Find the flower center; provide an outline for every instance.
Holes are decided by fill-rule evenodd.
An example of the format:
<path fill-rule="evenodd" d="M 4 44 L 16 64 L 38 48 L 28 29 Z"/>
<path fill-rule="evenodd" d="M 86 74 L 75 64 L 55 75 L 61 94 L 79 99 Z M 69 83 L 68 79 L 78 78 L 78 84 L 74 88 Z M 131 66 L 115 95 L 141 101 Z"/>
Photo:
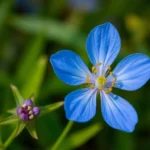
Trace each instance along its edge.
<path fill-rule="evenodd" d="M 101 68 L 102 63 L 101 62 L 99 63 L 95 66 L 92 67 L 92 73 L 94 77 L 93 79 L 90 75 L 87 75 L 86 78 L 86 83 L 89 87 L 89 88 L 93 89 L 104 90 L 106 94 L 107 94 L 111 92 L 113 87 L 115 86 L 117 79 L 115 75 L 111 70 L 111 66 L 107 66 L 107 67 L 103 69 Z"/>
<path fill-rule="evenodd" d="M 106 78 L 103 76 L 99 76 L 96 80 L 95 85 L 99 90 L 103 90 L 106 83 Z"/>
<path fill-rule="evenodd" d="M 103 85 L 106 83 L 106 78 L 103 76 L 101 76 L 97 78 L 97 82 L 98 84 Z"/>

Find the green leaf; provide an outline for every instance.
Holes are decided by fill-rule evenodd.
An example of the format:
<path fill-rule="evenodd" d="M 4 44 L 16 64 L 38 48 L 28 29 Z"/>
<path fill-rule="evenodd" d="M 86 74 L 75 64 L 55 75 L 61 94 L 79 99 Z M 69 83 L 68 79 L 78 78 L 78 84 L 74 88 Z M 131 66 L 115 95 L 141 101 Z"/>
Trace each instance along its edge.
<path fill-rule="evenodd" d="M 40 57 L 38 61 L 37 60 L 36 64 L 32 70 L 32 74 L 30 74 L 28 75 L 28 79 L 24 85 L 23 86 L 22 90 L 21 90 L 24 97 L 29 97 L 30 94 L 31 96 L 33 92 L 35 95 L 35 99 L 36 97 L 37 96 L 42 82 L 44 77 L 46 67 L 47 63 L 47 58 L 45 56 L 41 56 L 43 57 Z"/>
<path fill-rule="evenodd" d="M 6 118 L 0 120 L 0 125 L 6 125 L 10 124 L 15 123 L 18 121 L 18 117 L 13 115 L 11 116 L 10 116 Z"/>
<path fill-rule="evenodd" d="M 16 86 L 15 86 L 11 84 L 10 86 L 13 92 L 14 98 L 15 96 L 16 104 L 18 105 L 22 105 L 24 100 Z"/>
<path fill-rule="evenodd" d="M 32 94 L 29 99 L 33 101 L 34 102 L 35 101 L 34 94 Z"/>
<path fill-rule="evenodd" d="M 21 58 L 19 64 L 16 74 L 17 81 L 21 82 L 19 83 L 24 83 L 28 82 L 28 80 L 31 74 L 34 74 L 34 72 L 33 72 L 37 61 L 39 57 L 40 56 L 45 44 L 45 38 L 44 38 L 42 33 L 38 34 L 38 35 L 36 34 L 35 36 L 31 37 L 30 41 L 27 43 L 27 47 L 25 49 L 24 53 L 23 53 Z"/>
<path fill-rule="evenodd" d="M 102 125 L 98 123 L 92 125 L 91 126 L 84 129 L 71 134 L 69 137 L 64 140 L 60 146 L 60 150 L 70 150 L 75 149 L 86 143 L 86 142 L 92 138 L 102 129 Z"/>
<path fill-rule="evenodd" d="M 44 33 L 44 34 L 48 39 L 58 41 L 60 44 L 60 42 L 74 46 L 75 43 L 78 48 L 83 48 L 85 42 L 86 36 L 82 35 L 80 31 L 74 26 L 67 23 L 66 24 L 55 20 L 46 19 L 44 18 L 27 16 L 23 17 L 13 16 L 11 22 L 9 22 L 9 24 L 15 27 L 15 28 L 27 33 L 34 34 Z"/>
<path fill-rule="evenodd" d="M 5 23 L 6 19 L 10 13 L 10 12 L 13 2 L 12 0 L 3 0 L 2 2 L 1 0 L 0 7 L 0 32 L 2 28 L 2 27 Z"/>
<path fill-rule="evenodd" d="M 23 130 L 26 125 L 24 122 L 20 121 L 19 121 L 16 128 L 16 136 L 18 136 Z"/>
<path fill-rule="evenodd" d="M 40 116 L 44 115 L 45 114 L 49 113 L 61 107 L 62 105 L 63 107 L 64 102 L 56 102 L 58 103 L 51 104 L 40 108 L 41 110 Z"/>
<path fill-rule="evenodd" d="M 16 110 L 16 108 L 11 109 L 7 110 L 7 112 L 13 115 L 17 115 Z"/>
<path fill-rule="evenodd" d="M 7 148 L 14 139 L 15 137 L 19 135 L 24 128 L 25 127 L 25 123 L 24 123 L 20 121 L 17 123 L 17 125 L 15 129 L 12 133 L 8 138 L 4 144 L 5 150 Z"/>
<path fill-rule="evenodd" d="M 0 149 L 4 150 L 2 149 L 4 149 L 3 146 L 2 136 L 1 131 L 1 127 L 0 130 Z"/>
<path fill-rule="evenodd" d="M 27 129 L 30 134 L 33 138 L 38 139 L 38 138 L 35 127 L 35 120 L 32 121 L 27 123 L 26 126 Z"/>

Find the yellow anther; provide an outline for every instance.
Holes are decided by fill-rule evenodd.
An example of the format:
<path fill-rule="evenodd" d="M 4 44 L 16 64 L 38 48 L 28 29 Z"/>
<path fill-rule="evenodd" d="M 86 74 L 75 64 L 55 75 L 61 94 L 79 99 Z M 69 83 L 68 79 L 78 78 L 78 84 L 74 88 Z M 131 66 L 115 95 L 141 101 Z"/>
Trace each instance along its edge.
<path fill-rule="evenodd" d="M 97 68 L 95 66 L 92 66 L 92 71 L 93 71 Z"/>
<path fill-rule="evenodd" d="M 25 104 L 23 104 L 22 107 L 24 108 L 28 105 Z"/>
<path fill-rule="evenodd" d="M 86 79 L 86 83 L 90 83 L 90 80 L 88 79 Z"/>
<path fill-rule="evenodd" d="M 112 86 L 115 86 L 115 82 L 112 82 Z"/>
<path fill-rule="evenodd" d="M 89 79 L 91 77 L 88 75 L 87 74 L 86 79 Z"/>
<path fill-rule="evenodd" d="M 115 76 L 114 80 L 116 83 L 117 78 Z"/>
<path fill-rule="evenodd" d="M 92 85 L 89 87 L 92 89 L 94 89 L 94 86 Z"/>
<path fill-rule="evenodd" d="M 32 114 L 34 113 L 31 111 L 29 111 L 30 116 Z"/>
<path fill-rule="evenodd" d="M 100 61 L 97 65 L 97 66 L 101 66 L 102 63 Z"/>
<path fill-rule="evenodd" d="M 27 110 L 30 111 L 31 110 L 31 106 L 28 106 Z"/>
<path fill-rule="evenodd" d="M 111 92 L 112 90 L 112 88 L 109 88 L 108 91 Z"/>
<path fill-rule="evenodd" d="M 99 90 L 103 90 L 103 87 L 100 87 Z"/>
<path fill-rule="evenodd" d="M 108 73 L 112 76 L 113 74 L 113 72 Z"/>
<path fill-rule="evenodd" d="M 109 94 L 109 91 L 107 90 L 104 92 L 107 94 Z"/>
<path fill-rule="evenodd" d="M 96 69 L 95 68 L 94 73 L 97 73 L 99 71 Z"/>
<path fill-rule="evenodd" d="M 30 115 L 29 118 L 29 119 L 33 119 L 34 117 L 34 115 Z"/>
<path fill-rule="evenodd" d="M 109 69 L 107 70 L 111 70 L 111 66 L 106 67 Z"/>

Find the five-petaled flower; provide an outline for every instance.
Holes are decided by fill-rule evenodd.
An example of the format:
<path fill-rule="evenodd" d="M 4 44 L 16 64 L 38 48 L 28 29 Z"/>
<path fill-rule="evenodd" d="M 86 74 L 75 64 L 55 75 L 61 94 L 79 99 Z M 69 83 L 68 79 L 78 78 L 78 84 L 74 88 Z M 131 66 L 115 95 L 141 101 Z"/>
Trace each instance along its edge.
<path fill-rule="evenodd" d="M 122 89 L 123 90 L 133 91 L 138 89 L 146 83 L 150 77 L 150 61 L 149 57 L 143 54 L 136 53 L 128 56 L 123 59 L 116 67 L 112 72 L 110 66 L 119 53 L 121 44 L 119 35 L 117 31 L 114 26 L 110 23 L 106 23 L 96 27 L 92 30 L 88 36 L 86 44 L 86 48 L 89 58 L 93 65 L 91 73 L 85 64 L 79 56 L 73 52 L 69 50 L 62 50 L 51 56 L 50 61 L 57 76 L 65 83 L 73 86 L 82 84 L 87 83 L 89 88 L 80 89 L 72 92 L 65 97 L 64 105 L 67 119 L 72 120 L 78 122 L 86 122 L 93 118 L 96 112 L 96 95 L 100 92 L 101 102 L 101 109 L 104 119 L 111 127 L 127 132 L 131 132 L 134 130 L 135 126 L 138 121 L 138 117 L 136 112 L 130 103 L 129 103 L 121 97 L 114 94 L 112 92 L 113 87 Z"/>

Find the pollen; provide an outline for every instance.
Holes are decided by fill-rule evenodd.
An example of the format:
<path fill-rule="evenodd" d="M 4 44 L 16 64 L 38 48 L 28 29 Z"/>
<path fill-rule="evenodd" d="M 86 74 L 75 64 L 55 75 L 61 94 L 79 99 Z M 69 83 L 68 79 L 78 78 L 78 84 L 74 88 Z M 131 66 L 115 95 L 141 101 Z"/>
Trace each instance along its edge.
<path fill-rule="evenodd" d="M 97 66 L 101 66 L 102 63 L 100 61 L 97 65 Z"/>
<path fill-rule="evenodd" d="M 111 66 L 106 67 L 109 69 L 107 70 L 111 70 Z"/>
<path fill-rule="evenodd" d="M 113 72 L 108 73 L 112 76 L 113 74 Z"/>
<path fill-rule="evenodd" d="M 31 111 L 29 111 L 30 116 L 32 114 L 34 113 Z"/>
<path fill-rule="evenodd" d="M 117 78 L 115 76 L 114 81 L 115 82 L 116 82 Z"/>
<path fill-rule="evenodd" d="M 92 89 L 94 89 L 94 86 L 92 85 L 89 87 Z"/>
<path fill-rule="evenodd" d="M 95 68 L 94 73 L 97 73 L 99 71 L 96 69 Z"/>
<path fill-rule="evenodd" d="M 94 66 L 92 66 L 92 72 L 97 68 Z"/>
<path fill-rule="evenodd" d="M 28 118 L 31 119 L 35 118 L 34 117 L 34 115 L 32 115 Z"/>
<path fill-rule="evenodd" d="M 104 92 L 107 94 L 109 94 L 109 91 L 107 90 Z"/>
<path fill-rule="evenodd" d="M 23 104 L 22 107 L 25 108 L 26 106 L 26 104 Z"/>
<path fill-rule="evenodd" d="M 112 90 L 112 88 L 109 88 L 108 91 L 111 92 Z"/>
<path fill-rule="evenodd" d="M 88 79 L 86 79 L 86 83 L 90 83 L 90 80 Z"/>
<path fill-rule="evenodd" d="M 86 77 L 86 83 L 90 83 L 90 76 L 88 74 Z"/>
<path fill-rule="evenodd" d="M 99 90 L 103 90 L 102 86 L 101 88 L 100 86 Z"/>
<path fill-rule="evenodd" d="M 112 82 L 112 86 L 115 86 L 115 82 Z"/>
<path fill-rule="evenodd" d="M 31 110 L 31 106 L 28 106 L 27 110 L 30 111 Z"/>

